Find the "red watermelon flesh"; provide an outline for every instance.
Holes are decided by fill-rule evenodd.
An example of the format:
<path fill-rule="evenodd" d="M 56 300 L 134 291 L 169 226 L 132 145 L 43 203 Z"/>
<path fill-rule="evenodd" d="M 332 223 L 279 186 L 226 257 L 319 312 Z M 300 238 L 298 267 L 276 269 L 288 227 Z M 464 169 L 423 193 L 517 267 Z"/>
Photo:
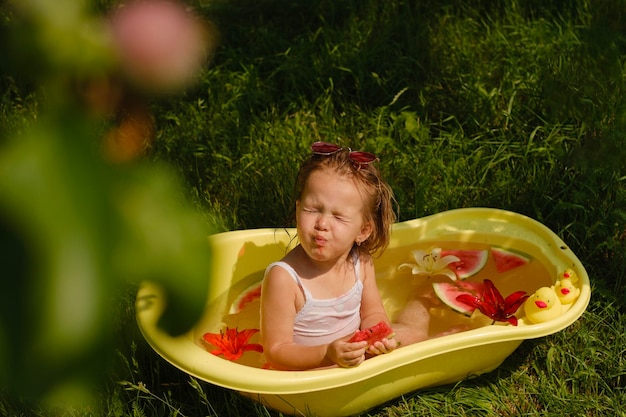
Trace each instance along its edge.
<path fill-rule="evenodd" d="M 469 294 L 481 298 L 484 291 L 484 283 L 480 282 L 464 281 L 454 281 L 452 282 L 445 282 L 433 283 L 433 288 L 436 294 L 442 302 L 450 307 L 454 310 L 470 317 L 476 308 L 472 307 L 464 303 L 457 301 L 457 296 L 461 294 Z"/>
<path fill-rule="evenodd" d="M 453 270 L 459 279 L 465 279 L 474 275 L 484 268 L 488 259 L 488 250 L 441 250 L 441 256 L 453 255 L 459 258 L 459 261 L 448 264 L 448 267 Z"/>
<path fill-rule="evenodd" d="M 385 321 L 381 321 L 373 326 L 356 332 L 349 340 L 350 343 L 354 342 L 367 341 L 369 346 L 376 342 L 380 341 L 384 338 L 390 338 L 394 336 L 393 330 Z"/>
<path fill-rule="evenodd" d="M 241 312 L 245 306 L 254 301 L 260 298 L 261 295 L 262 283 L 255 283 L 242 292 L 235 300 L 231 306 L 230 314 L 235 314 Z"/>
<path fill-rule="evenodd" d="M 492 247 L 491 250 L 494 261 L 498 272 L 502 273 L 518 267 L 522 266 L 526 264 L 530 261 L 530 258 L 519 253 L 520 252 L 515 252 L 501 248 Z"/>

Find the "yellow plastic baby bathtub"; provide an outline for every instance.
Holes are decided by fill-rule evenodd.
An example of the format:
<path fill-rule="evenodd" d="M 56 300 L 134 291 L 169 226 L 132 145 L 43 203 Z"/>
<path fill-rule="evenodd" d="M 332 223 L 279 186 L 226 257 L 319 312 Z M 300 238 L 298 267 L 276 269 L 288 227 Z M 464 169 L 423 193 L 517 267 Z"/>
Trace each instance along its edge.
<path fill-rule="evenodd" d="M 226 327 L 258 327 L 258 304 L 250 303 L 256 311 L 238 323 L 231 305 L 245 290 L 262 279 L 264 269 L 269 263 L 282 257 L 293 244 L 294 230 L 262 229 L 229 232 L 210 236 L 209 242 L 215 252 L 206 311 L 192 331 L 180 337 L 171 337 L 156 326 L 166 300 L 160 288 L 152 283 L 144 283 L 139 290 L 137 302 L 149 296 L 153 302 L 136 310 L 138 321 L 145 338 L 160 355 L 175 366 L 201 380 L 237 391 L 270 407 L 291 415 L 344 416 L 356 414 L 417 389 L 450 383 L 493 370 L 526 339 L 541 337 L 562 330 L 580 317 L 588 304 L 591 294 L 588 275 L 576 256 L 558 236 L 537 221 L 513 212 L 483 208 L 469 208 L 448 211 L 423 218 L 395 224 L 389 248 L 376 261 L 377 278 L 385 306 L 392 318 L 412 291 L 428 287 L 439 278 L 412 276 L 410 268 L 398 268 L 401 264 L 414 261 L 411 255 L 414 249 L 499 247 L 517 250 L 532 260 L 528 265 L 514 270 L 498 281 L 497 271 L 488 265 L 471 279 L 477 281 L 488 278 L 497 283 L 504 296 L 514 291 L 523 290 L 531 294 L 540 287 L 555 284 L 560 272 L 569 268 L 575 272 L 578 298 L 566 306 L 558 317 L 535 325 L 518 312 L 519 325 L 484 322 L 475 326 L 476 313 L 469 319 L 444 305 L 431 309 L 431 326 L 436 332 L 450 325 L 470 323 L 469 330 L 402 347 L 389 354 L 368 359 L 358 367 L 347 369 L 340 368 L 304 371 L 280 371 L 262 368 L 263 356 L 256 352 L 245 352 L 243 361 L 233 362 L 212 354 L 201 341 L 204 332 L 218 333 Z"/>

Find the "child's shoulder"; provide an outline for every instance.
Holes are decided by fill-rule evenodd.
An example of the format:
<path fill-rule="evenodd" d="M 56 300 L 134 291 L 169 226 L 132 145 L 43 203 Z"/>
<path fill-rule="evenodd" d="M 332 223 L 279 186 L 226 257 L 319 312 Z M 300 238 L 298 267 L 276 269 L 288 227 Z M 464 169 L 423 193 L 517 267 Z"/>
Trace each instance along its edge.
<path fill-rule="evenodd" d="M 287 262 L 282 260 L 280 261 L 273 262 L 267 266 L 265 273 L 265 277 L 274 276 L 285 276 L 283 277 L 292 276 L 296 278 L 297 274 L 294 268 Z"/>
<path fill-rule="evenodd" d="M 278 291 L 282 293 L 298 286 L 297 282 L 298 280 L 295 270 L 288 264 L 282 261 L 271 263 L 266 269 L 263 281 L 263 288 L 262 292 L 274 292 Z"/>
<path fill-rule="evenodd" d="M 359 251 L 358 256 L 357 254 L 359 260 L 358 265 L 359 270 L 360 268 L 360 274 L 359 272 L 360 279 L 364 282 L 369 278 L 367 277 L 374 276 L 375 270 L 374 259 L 371 255 L 363 253 Z"/>

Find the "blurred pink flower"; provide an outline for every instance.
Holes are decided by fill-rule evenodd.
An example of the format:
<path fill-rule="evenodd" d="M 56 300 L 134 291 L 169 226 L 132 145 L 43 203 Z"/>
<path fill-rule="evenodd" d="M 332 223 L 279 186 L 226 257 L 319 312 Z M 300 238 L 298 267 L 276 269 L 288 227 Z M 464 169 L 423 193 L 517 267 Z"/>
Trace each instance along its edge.
<path fill-rule="evenodd" d="M 118 56 L 122 70 L 131 81 L 140 87 L 152 91 L 174 91 L 186 87 L 198 72 L 215 46 L 215 34 L 213 28 L 191 12 L 180 2 L 164 0 L 134 0 L 118 8 L 111 16 L 111 28 L 114 47 Z"/>

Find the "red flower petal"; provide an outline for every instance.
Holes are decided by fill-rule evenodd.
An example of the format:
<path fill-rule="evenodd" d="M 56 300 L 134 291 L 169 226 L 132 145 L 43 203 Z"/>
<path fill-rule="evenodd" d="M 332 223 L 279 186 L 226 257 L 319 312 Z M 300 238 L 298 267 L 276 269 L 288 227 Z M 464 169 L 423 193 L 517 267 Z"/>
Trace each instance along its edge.
<path fill-rule="evenodd" d="M 224 357 L 225 358 L 231 361 L 234 361 L 238 359 L 243 355 L 243 351 L 241 350 L 239 351 L 234 352 L 226 351 L 222 352 L 222 353 Z"/>
<path fill-rule="evenodd" d="M 208 352 L 215 355 L 222 355 L 227 359 L 233 361 L 238 359 L 247 351 L 251 351 L 263 352 L 263 347 L 259 344 L 250 344 L 248 342 L 253 335 L 259 331 L 259 329 L 245 329 L 239 332 L 237 328 L 229 328 L 227 327 L 225 331 L 220 331 L 220 334 L 212 333 L 205 333 L 203 336 L 203 340 L 207 343 L 219 348 Z"/>
<path fill-rule="evenodd" d="M 483 294 L 482 299 L 470 294 L 460 294 L 455 298 L 459 301 L 479 309 L 482 313 L 495 321 L 500 321 L 507 322 L 515 326 L 517 325 L 518 321 L 514 314 L 529 296 L 523 291 L 518 291 L 510 294 L 505 300 L 491 280 L 484 279 L 485 288 Z"/>
<path fill-rule="evenodd" d="M 466 304 L 469 306 L 477 308 L 481 303 L 479 298 L 473 295 L 464 293 L 457 296 L 456 299 L 458 301 Z"/>
<path fill-rule="evenodd" d="M 485 286 L 484 297 L 484 301 L 489 304 L 493 306 L 502 306 L 504 303 L 504 299 L 501 294 L 490 279 L 485 279 L 484 282 Z"/>
<path fill-rule="evenodd" d="M 510 315 L 514 314 L 529 297 L 525 291 L 518 291 L 511 294 L 505 299 L 504 306 L 504 312 Z"/>

